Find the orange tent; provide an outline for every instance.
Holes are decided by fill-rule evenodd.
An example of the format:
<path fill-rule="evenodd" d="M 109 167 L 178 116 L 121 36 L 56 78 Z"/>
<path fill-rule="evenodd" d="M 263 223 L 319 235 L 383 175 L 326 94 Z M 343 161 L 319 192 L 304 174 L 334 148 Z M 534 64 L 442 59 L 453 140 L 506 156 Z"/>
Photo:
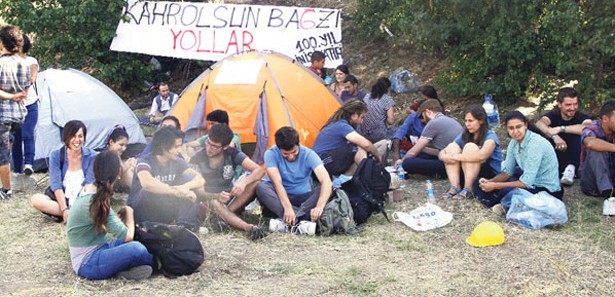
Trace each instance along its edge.
<path fill-rule="evenodd" d="M 230 128 L 240 135 L 242 143 L 256 143 L 253 159 L 261 164 L 264 151 L 275 143 L 274 134 L 282 126 L 293 126 L 299 133 L 301 144 L 311 148 L 318 133 L 327 120 L 342 104 L 339 100 L 312 71 L 301 64 L 281 54 L 268 51 L 251 51 L 246 53 L 230 56 L 213 65 L 185 88 L 171 113 L 179 119 L 189 141 L 201 135 L 207 130 L 205 115 L 213 110 L 220 109 L 228 112 Z"/>

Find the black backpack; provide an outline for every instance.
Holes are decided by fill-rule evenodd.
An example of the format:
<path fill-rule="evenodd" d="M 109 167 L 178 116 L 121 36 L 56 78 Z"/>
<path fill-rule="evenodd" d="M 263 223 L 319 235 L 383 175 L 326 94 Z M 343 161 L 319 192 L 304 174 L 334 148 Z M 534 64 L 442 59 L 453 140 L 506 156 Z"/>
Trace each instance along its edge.
<path fill-rule="evenodd" d="M 381 212 L 390 223 L 390 221 L 384 209 L 384 205 L 391 180 L 390 173 L 386 170 L 384 165 L 379 164 L 373 157 L 369 156 L 363 159 L 357 168 L 351 180 L 344 183 L 342 187 L 348 194 L 350 202 L 353 208 L 354 216 L 354 220 L 357 225 L 366 222 L 369 217 L 374 213 Z"/>
<path fill-rule="evenodd" d="M 141 222 L 135 231 L 135 240 L 141 242 L 155 258 L 158 264 L 155 268 L 162 271 L 165 276 L 173 278 L 178 276 L 191 274 L 196 271 L 204 261 L 204 254 L 202 246 L 199 239 L 194 233 L 182 226 L 151 222 Z"/>

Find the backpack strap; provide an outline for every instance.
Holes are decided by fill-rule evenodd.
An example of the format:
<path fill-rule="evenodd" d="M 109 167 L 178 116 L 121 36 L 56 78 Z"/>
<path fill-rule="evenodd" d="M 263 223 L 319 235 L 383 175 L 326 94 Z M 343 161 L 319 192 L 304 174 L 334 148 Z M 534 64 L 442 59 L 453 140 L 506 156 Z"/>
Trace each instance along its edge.
<path fill-rule="evenodd" d="M 63 172 L 63 167 L 65 159 L 66 150 L 66 146 L 62 146 L 60 150 L 60 172 Z"/>

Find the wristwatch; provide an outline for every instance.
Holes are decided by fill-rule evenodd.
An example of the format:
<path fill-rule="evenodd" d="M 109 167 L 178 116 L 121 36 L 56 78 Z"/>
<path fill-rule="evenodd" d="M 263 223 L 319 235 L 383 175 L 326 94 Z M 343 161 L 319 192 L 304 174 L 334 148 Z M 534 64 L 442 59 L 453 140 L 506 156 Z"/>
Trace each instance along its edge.
<path fill-rule="evenodd" d="M 565 133 L 566 128 L 564 128 L 566 127 L 562 125 L 561 127 L 560 125 L 560 132 Z"/>

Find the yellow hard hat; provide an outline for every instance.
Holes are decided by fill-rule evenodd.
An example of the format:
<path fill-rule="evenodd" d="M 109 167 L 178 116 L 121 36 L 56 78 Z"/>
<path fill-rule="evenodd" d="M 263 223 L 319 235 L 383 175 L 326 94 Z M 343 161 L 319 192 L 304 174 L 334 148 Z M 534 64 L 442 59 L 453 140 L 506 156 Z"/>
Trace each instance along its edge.
<path fill-rule="evenodd" d="M 470 237 L 466 238 L 466 243 L 473 246 L 477 247 L 481 247 L 499 245 L 505 242 L 505 237 L 504 232 L 500 225 L 495 222 L 489 221 L 485 221 L 476 226 Z"/>

